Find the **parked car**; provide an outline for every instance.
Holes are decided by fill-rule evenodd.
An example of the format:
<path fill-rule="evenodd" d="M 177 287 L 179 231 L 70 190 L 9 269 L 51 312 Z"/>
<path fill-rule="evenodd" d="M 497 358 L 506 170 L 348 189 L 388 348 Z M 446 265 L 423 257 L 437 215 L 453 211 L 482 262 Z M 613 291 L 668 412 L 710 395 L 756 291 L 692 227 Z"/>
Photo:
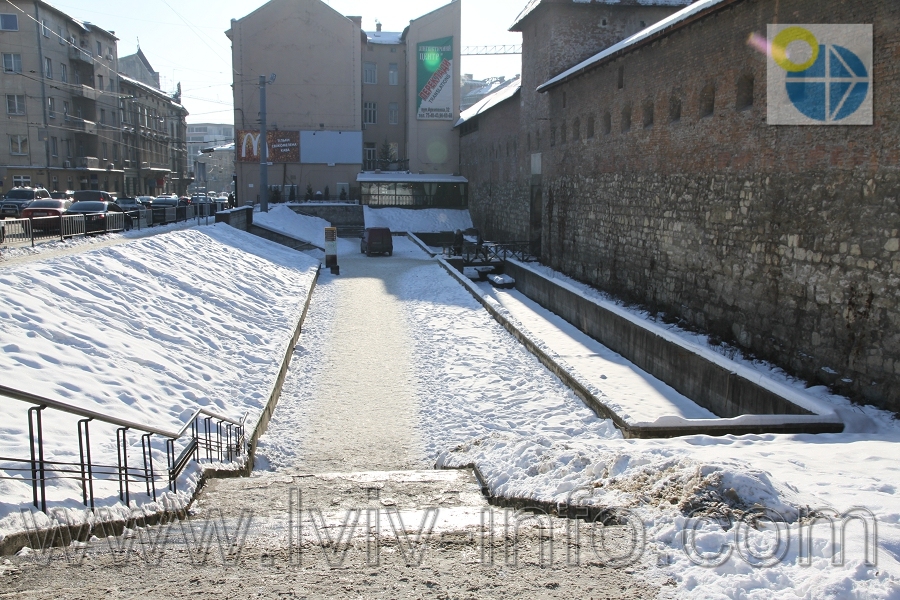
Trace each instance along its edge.
<path fill-rule="evenodd" d="M 74 192 L 73 193 L 73 197 L 76 202 L 89 201 L 114 202 L 114 196 L 108 192 L 100 190 L 79 190 Z"/>
<path fill-rule="evenodd" d="M 116 202 L 124 211 L 131 214 L 132 218 L 136 216 L 142 216 L 146 209 L 142 202 L 137 198 L 132 198 L 127 197 L 123 198 L 118 198 Z"/>
<path fill-rule="evenodd" d="M 362 236 L 360 246 L 360 251 L 368 256 L 375 254 L 387 254 L 391 256 L 393 251 L 392 236 L 390 229 L 381 227 L 366 228 Z"/>
<path fill-rule="evenodd" d="M 37 221 L 32 221 L 32 226 L 33 230 L 47 231 L 54 231 L 59 232 L 60 224 L 58 218 L 70 208 L 73 202 L 67 199 L 49 199 L 41 199 L 32 201 L 22 212 L 21 218 L 37 219 Z M 56 219 L 50 219 L 46 217 L 56 217 Z"/>
<path fill-rule="evenodd" d="M 38 188 L 23 187 L 19 188 L 14 188 L 8 191 L 5 198 L 0 206 L 0 215 L 4 218 L 20 218 L 23 209 L 36 199 L 50 199 L 50 194 L 45 188 Z"/>
<path fill-rule="evenodd" d="M 151 196 L 136 196 L 137 200 L 141 201 L 141 202 L 146 209 L 152 208 L 152 204 L 155 198 Z"/>
<path fill-rule="evenodd" d="M 171 208 L 176 208 L 175 220 L 182 220 L 186 219 L 186 208 L 189 202 L 185 199 L 174 196 L 159 196 L 154 201 L 152 206 L 153 212 L 153 222 L 158 223 L 171 222 L 167 220 L 164 209 Z"/>
<path fill-rule="evenodd" d="M 83 214 L 85 217 L 85 233 L 102 233 L 110 230 L 108 223 L 110 213 L 124 213 L 124 230 L 131 230 L 133 222 L 130 215 L 124 212 L 122 208 L 114 202 L 104 201 L 86 200 L 88 201 L 76 201 L 66 212 L 66 214 Z M 113 232 L 119 228 L 112 228 Z"/>
<path fill-rule="evenodd" d="M 55 199 L 70 200 L 70 201 L 74 199 L 74 193 L 71 189 L 66 191 L 56 191 L 50 192 L 51 198 Z"/>

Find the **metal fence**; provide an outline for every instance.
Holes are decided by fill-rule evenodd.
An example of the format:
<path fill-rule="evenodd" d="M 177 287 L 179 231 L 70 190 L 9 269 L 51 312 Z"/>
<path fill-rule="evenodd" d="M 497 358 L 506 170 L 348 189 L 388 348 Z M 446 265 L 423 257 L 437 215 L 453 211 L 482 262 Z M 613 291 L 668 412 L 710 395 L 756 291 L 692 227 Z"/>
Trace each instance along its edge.
<path fill-rule="evenodd" d="M 247 414 L 236 420 L 205 409 L 197 409 L 179 430 L 167 430 L 159 426 L 125 420 L 119 417 L 73 406 L 60 401 L 42 397 L 0 384 L 0 397 L 32 405 L 27 409 L 28 457 L 0 455 L 0 479 L 28 482 L 32 488 L 34 506 L 46 513 L 48 501 L 48 486 L 54 486 L 67 479 L 78 481 L 81 488 L 83 505 L 94 508 L 97 497 L 94 487 L 97 481 L 110 480 L 117 483 L 120 501 L 130 505 L 133 484 L 137 483 L 149 499 L 156 500 L 158 488 L 164 484 L 169 491 L 176 491 L 178 477 L 191 460 L 207 463 L 245 461 L 247 456 L 245 424 Z M 48 431 L 44 426 L 45 411 L 56 414 L 68 414 L 78 429 L 70 435 L 78 439 L 78 455 L 68 460 L 69 451 L 48 452 Z M 111 434 L 115 430 L 116 462 L 109 456 L 112 443 L 108 437 L 97 443 L 97 433 Z M 129 433 L 141 436 L 140 459 L 128 461 L 137 450 L 129 441 Z M 165 467 L 154 465 L 153 442 L 165 456 Z M 91 442 L 92 425 L 104 425 L 107 431 L 95 432 L 95 443 Z M 106 450 L 99 459 L 97 450 Z M 52 431 L 57 435 L 61 432 L 58 427 Z M 48 454 L 55 454 L 55 459 L 48 458 Z"/>
<path fill-rule="evenodd" d="M 116 212 L 38 217 L 0 220 L 0 248 L 34 246 L 40 243 L 65 240 L 69 238 L 93 234 L 100 234 L 145 228 L 196 219 L 198 223 L 208 224 L 218 209 L 218 205 L 214 203 L 134 210 L 121 213 Z"/>

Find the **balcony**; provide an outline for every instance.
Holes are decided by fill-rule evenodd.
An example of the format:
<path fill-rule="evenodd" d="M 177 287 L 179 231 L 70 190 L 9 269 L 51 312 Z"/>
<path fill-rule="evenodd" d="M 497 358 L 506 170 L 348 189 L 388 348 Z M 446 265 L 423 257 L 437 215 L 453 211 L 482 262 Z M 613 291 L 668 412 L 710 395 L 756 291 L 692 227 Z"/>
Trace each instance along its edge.
<path fill-rule="evenodd" d="M 99 158 L 86 156 L 84 157 L 77 157 L 76 162 L 76 168 L 99 169 L 100 167 L 100 163 Z"/>
<path fill-rule="evenodd" d="M 96 101 L 101 96 L 101 92 L 95 88 L 84 85 L 71 85 L 71 91 L 73 96 L 83 97 L 88 100 Z"/>
<path fill-rule="evenodd" d="M 89 65 L 93 66 L 94 62 L 93 54 L 89 51 L 85 49 L 78 48 L 74 46 L 69 46 L 69 59 L 82 62 Z"/>
<path fill-rule="evenodd" d="M 69 127 L 82 131 L 87 134 L 96 135 L 97 132 L 96 123 L 75 117 L 69 116 L 68 119 Z"/>

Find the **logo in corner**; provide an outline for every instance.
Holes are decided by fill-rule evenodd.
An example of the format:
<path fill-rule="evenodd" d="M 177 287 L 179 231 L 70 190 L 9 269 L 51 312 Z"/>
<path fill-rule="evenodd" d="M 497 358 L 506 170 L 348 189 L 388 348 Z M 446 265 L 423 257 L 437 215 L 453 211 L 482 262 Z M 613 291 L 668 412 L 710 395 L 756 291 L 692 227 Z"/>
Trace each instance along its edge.
<path fill-rule="evenodd" d="M 771 125 L 873 125 L 873 86 L 872 75 L 873 53 L 873 30 L 871 25 L 770 25 L 768 26 L 767 105 L 767 122 Z"/>

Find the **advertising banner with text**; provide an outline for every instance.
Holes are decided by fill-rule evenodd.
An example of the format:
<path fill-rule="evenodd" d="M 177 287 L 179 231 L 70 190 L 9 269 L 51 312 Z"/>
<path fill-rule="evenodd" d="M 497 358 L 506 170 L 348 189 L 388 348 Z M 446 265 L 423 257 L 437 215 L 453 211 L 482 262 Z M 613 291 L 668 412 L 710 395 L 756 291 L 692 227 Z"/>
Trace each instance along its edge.
<path fill-rule="evenodd" d="M 300 163 L 299 144 L 299 131 L 267 131 L 268 161 L 274 163 Z M 260 163 L 260 132 L 256 130 L 238 130 L 236 138 L 236 161 Z"/>
<path fill-rule="evenodd" d="M 453 120 L 453 37 L 447 37 L 417 44 L 417 120 Z"/>

